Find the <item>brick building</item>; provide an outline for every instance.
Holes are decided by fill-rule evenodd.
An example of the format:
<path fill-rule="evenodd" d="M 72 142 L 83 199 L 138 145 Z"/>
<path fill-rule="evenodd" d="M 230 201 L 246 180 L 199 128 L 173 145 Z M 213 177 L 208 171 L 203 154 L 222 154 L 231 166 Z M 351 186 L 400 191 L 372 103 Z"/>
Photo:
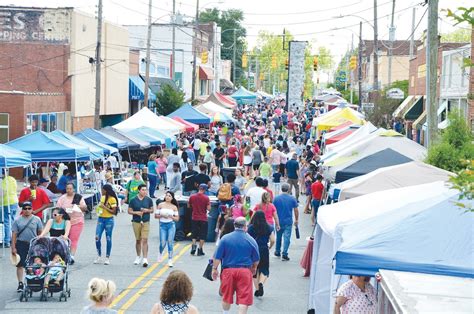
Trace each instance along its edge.
<path fill-rule="evenodd" d="M 30 8 L 6 6 L 0 8 L 0 144 L 37 130 L 50 131 L 57 129 L 73 132 L 88 127 L 93 127 L 95 91 L 95 69 L 88 59 L 95 56 L 97 22 L 95 17 L 77 11 L 72 8 Z M 103 67 L 101 97 L 101 119 L 103 123 L 119 121 L 128 111 L 128 47 L 122 47 L 128 40 L 128 33 L 125 28 L 105 22 L 103 26 L 102 59 Z"/>

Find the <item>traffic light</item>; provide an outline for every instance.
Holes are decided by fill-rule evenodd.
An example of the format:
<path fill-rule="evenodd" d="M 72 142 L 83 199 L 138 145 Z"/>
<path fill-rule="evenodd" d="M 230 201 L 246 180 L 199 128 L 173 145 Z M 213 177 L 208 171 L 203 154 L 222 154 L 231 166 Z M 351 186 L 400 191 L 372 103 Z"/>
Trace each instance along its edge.
<path fill-rule="evenodd" d="M 276 69 L 277 67 L 277 59 L 275 55 L 272 56 L 272 61 L 271 65 L 272 69 Z"/>
<path fill-rule="evenodd" d="M 289 66 L 289 61 L 287 58 L 285 61 L 285 69 L 288 70 Z"/>
<path fill-rule="evenodd" d="M 350 69 L 353 70 L 357 68 L 357 57 L 355 56 L 351 56 L 349 66 Z"/>
<path fill-rule="evenodd" d="M 313 58 L 313 70 L 316 71 L 318 70 L 318 58 L 319 57 L 315 56 Z"/>
<path fill-rule="evenodd" d="M 248 63 L 248 58 L 246 53 L 245 52 L 242 56 L 242 67 L 245 68 L 247 67 Z"/>
<path fill-rule="evenodd" d="M 208 51 L 203 51 L 201 54 L 201 63 L 203 64 L 207 64 L 208 60 Z"/>

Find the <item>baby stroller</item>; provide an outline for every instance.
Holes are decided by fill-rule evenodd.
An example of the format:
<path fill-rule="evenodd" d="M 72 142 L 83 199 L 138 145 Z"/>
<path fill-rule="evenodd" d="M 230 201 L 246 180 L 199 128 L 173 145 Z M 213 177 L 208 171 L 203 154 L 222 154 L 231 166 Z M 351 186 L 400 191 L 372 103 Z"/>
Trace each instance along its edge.
<path fill-rule="evenodd" d="M 30 240 L 30 246 L 26 260 L 26 274 L 24 282 L 24 289 L 20 296 L 20 302 L 26 301 L 33 296 L 33 292 L 40 292 L 40 301 L 47 301 L 48 295 L 52 297 L 54 293 L 60 293 L 59 301 L 66 300 L 71 295 L 71 291 L 68 286 L 68 282 L 70 257 L 70 245 L 69 241 L 62 238 L 50 237 L 38 237 Z M 47 266 L 57 253 L 64 262 L 64 266 L 54 266 L 55 269 L 62 267 L 64 274 L 58 284 L 49 284 L 54 282 L 51 280 L 45 288 L 45 279 L 51 267 Z M 41 258 L 41 266 L 34 262 Z"/>

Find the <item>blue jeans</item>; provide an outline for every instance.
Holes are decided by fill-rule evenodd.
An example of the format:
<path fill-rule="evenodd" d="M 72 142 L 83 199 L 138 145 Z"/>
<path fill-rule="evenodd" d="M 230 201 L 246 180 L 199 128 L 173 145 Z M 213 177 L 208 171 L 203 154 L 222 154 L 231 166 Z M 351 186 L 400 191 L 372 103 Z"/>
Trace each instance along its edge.
<path fill-rule="evenodd" d="M 164 172 L 159 174 L 161 179 L 161 182 L 164 182 L 165 188 L 167 185 L 167 174 L 168 173 Z"/>
<path fill-rule="evenodd" d="M 290 245 L 291 236 L 292 230 L 292 224 L 288 225 L 281 225 L 279 231 L 277 231 L 276 238 L 276 244 L 275 253 L 279 254 L 281 252 L 282 236 L 284 241 L 282 255 L 287 257 L 288 253 L 288 249 Z"/>
<path fill-rule="evenodd" d="M 148 174 L 149 184 L 149 195 L 151 198 L 155 198 L 154 194 L 156 189 L 157 183 L 157 175 L 153 174 Z"/>
<path fill-rule="evenodd" d="M 160 245 L 159 250 L 161 255 L 162 254 L 167 244 L 168 248 L 168 257 L 170 260 L 173 256 L 173 253 L 174 239 L 176 231 L 176 227 L 175 222 L 160 222 Z"/>
<path fill-rule="evenodd" d="M 315 220 L 315 223 L 317 223 L 317 215 L 320 204 L 320 200 L 314 199 L 311 200 L 312 210 L 312 214 Z"/>
<path fill-rule="evenodd" d="M 10 245 L 12 232 L 11 231 L 11 227 L 16 216 L 16 215 L 18 208 L 18 204 L 11 204 L 10 207 L 10 212 L 9 210 L 9 206 L 3 206 L 4 218 L 4 243 L 9 244 Z"/>
<path fill-rule="evenodd" d="M 99 256 L 101 256 L 102 251 L 101 250 L 101 240 L 103 232 L 105 231 L 106 237 L 106 257 L 109 257 L 111 252 L 112 244 L 112 233 L 114 226 L 114 218 L 108 218 L 98 217 L 96 229 L 96 247 L 98 255 Z"/>

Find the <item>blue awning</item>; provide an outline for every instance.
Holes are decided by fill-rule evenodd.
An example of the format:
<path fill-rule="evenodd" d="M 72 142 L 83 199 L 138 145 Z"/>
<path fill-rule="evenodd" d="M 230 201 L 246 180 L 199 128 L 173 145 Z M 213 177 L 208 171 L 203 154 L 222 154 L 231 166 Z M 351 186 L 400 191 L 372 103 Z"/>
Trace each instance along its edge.
<path fill-rule="evenodd" d="M 32 162 L 30 153 L 27 153 L 17 149 L 8 146 L 0 143 L 0 168 L 9 168 L 26 166 L 31 165 L 31 161 Z"/>
<path fill-rule="evenodd" d="M 130 76 L 129 79 L 129 100 L 144 100 L 145 83 L 141 77 L 139 76 Z M 154 101 L 156 100 L 156 96 L 148 87 L 148 96 L 149 100 Z"/>

